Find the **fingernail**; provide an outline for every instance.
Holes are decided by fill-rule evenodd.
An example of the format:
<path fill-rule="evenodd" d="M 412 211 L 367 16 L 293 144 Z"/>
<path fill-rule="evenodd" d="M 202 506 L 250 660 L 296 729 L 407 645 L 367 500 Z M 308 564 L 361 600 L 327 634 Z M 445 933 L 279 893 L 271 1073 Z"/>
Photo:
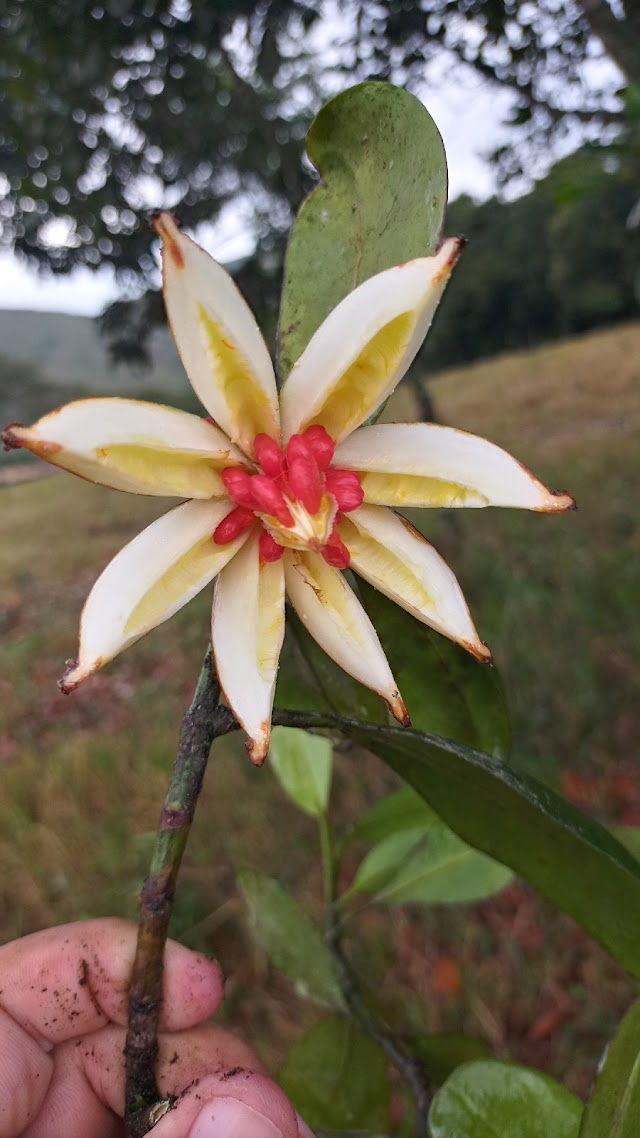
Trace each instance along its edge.
<path fill-rule="evenodd" d="M 197 1117 L 189 1133 L 189 1138 L 283 1138 L 279 1128 L 267 1118 L 239 1100 L 230 1098 L 217 1098 L 209 1103 Z"/>

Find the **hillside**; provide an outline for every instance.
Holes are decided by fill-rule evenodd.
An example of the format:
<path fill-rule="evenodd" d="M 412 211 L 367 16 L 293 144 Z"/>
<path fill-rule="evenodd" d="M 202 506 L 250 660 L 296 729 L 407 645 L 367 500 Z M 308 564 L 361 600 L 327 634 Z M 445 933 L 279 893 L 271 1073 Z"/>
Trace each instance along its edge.
<path fill-rule="evenodd" d="M 81 386 L 90 391 L 121 393 L 130 389 L 158 391 L 173 390 L 181 381 L 182 370 L 168 330 L 162 329 L 154 334 L 151 344 L 153 366 L 149 371 L 135 372 L 122 367 L 114 368 L 107 353 L 105 341 L 99 334 L 96 320 L 85 316 L 35 311 L 0 310 L 0 354 L 36 367 L 48 381 L 65 386 Z"/>

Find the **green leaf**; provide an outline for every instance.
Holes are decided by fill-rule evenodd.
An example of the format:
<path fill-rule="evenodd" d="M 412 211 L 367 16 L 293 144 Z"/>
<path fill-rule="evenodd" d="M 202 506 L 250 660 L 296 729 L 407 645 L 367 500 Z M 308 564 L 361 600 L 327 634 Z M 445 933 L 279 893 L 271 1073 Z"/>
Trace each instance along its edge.
<path fill-rule="evenodd" d="M 579 1134 L 581 1138 L 637 1138 L 640 1125 L 640 1001 L 638 1001 L 627 1014 L 610 1046 L 590 1099 L 586 1107 Z"/>
<path fill-rule="evenodd" d="M 410 1041 L 410 1051 L 424 1062 L 431 1083 L 440 1087 L 457 1067 L 474 1060 L 488 1059 L 490 1054 L 488 1044 L 480 1038 L 454 1033 L 437 1033 Z"/>
<path fill-rule="evenodd" d="M 615 826 L 611 831 L 614 836 L 636 859 L 640 859 L 640 827 L 636 826 Z"/>
<path fill-rule="evenodd" d="M 358 581 L 359 589 L 368 613 L 377 631 L 415 728 L 446 737 L 504 759 L 509 757 L 511 746 L 511 731 L 504 690 L 497 670 L 479 662 L 464 649 L 418 621 L 388 598 L 363 581 Z"/>
<path fill-rule="evenodd" d="M 274 706 L 281 708 L 295 708 L 301 710 L 326 710 L 337 714 L 354 715 L 370 723 L 388 724 L 388 714 L 382 699 L 349 676 L 320 648 L 304 627 L 290 605 L 287 609 L 286 632 L 280 661 Z"/>
<path fill-rule="evenodd" d="M 394 904 L 403 903 L 467 903 L 482 900 L 503 889 L 514 878 L 512 871 L 469 846 L 437 819 L 425 829 L 390 835 L 373 848 L 360 866 L 349 892 L 371 893 L 376 903 Z"/>
<path fill-rule="evenodd" d="M 332 99 L 320 110 L 309 131 L 307 143 L 308 156 L 320 174 L 320 184 L 303 203 L 290 236 L 286 260 L 278 339 L 278 365 L 283 382 L 320 324 L 345 296 L 367 279 L 381 271 L 416 257 L 432 255 L 436 250 L 442 226 L 447 194 L 446 160 L 442 141 L 433 121 L 420 102 L 404 90 L 383 82 L 368 82 L 353 87 Z"/>
<path fill-rule="evenodd" d="M 471 1062 L 458 1068 L 434 1097 L 429 1116 L 429 1138 L 577 1138 L 583 1106 L 578 1098 L 548 1076 L 518 1065 L 491 1061 Z"/>
<path fill-rule="evenodd" d="M 343 1001 L 334 973 L 330 955 L 317 928 L 293 898 L 274 879 L 254 871 L 244 871 L 238 875 L 238 882 L 248 906 L 254 938 L 266 953 L 273 965 L 291 980 L 300 994 L 324 1007 L 342 1009 Z"/>
<path fill-rule="evenodd" d="M 371 809 L 357 824 L 349 835 L 349 840 L 360 839 L 376 842 L 392 835 L 418 829 L 425 828 L 438 817 L 412 787 L 405 785 L 376 803 Z"/>
<path fill-rule="evenodd" d="M 393 727 L 374 727 L 344 719 L 338 725 L 345 734 L 380 757 L 422 795 L 448 826 L 470 845 L 511 868 L 572 917 L 617 960 L 634 975 L 640 975 L 640 939 L 637 932 L 640 909 L 640 865 L 610 833 L 532 777 L 516 773 L 497 759 L 439 737 Z"/>
<path fill-rule="evenodd" d="M 284 789 L 298 807 L 308 814 L 316 817 L 326 811 L 331 787 L 333 756 L 333 747 L 329 740 L 300 729 L 277 727 L 272 732 L 269 750 L 269 763 Z"/>
<path fill-rule="evenodd" d="M 280 1074 L 279 1083 L 310 1127 L 332 1129 L 385 1130 L 388 1123 L 390 1092 L 386 1058 L 378 1046 L 358 1032 L 349 1021 L 335 1016 L 320 1021 L 290 1049 Z"/>

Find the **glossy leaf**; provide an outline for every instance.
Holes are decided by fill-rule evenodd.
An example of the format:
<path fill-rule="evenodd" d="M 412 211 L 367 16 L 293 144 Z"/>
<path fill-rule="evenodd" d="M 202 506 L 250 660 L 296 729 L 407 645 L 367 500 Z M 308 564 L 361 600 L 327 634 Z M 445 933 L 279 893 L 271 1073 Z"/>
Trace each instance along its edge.
<path fill-rule="evenodd" d="M 636 932 L 640 907 L 640 864 L 602 826 L 588 818 L 534 778 L 516 773 L 494 758 L 439 737 L 393 727 L 373 727 L 343 720 L 340 728 L 349 737 L 375 753 L 420 793 L 446 824 L 466 842 L 523 876 L 553 903 L 571 916 L 630 972 L 640 976 L 640 941 Z"/>
<path fill-rule="evenodd" d="M 324 1007 L 341 1009 L 343 1005 L 342 997 L 336 980 L 330 955 L 317 928 L 293 898 L 274 879 L 254 871 L 246 871 L 238 874 L 238 882 L 248 906 L 254 939 L 263 948 L 273 965 L 291 980 L 300 994 Z"/>
<path fill-rule="evenodd" d="M 478 661 L 462 648 L 416 620 L 392 601 L 363 581 L 358 581 L 361 597 L 379 636 L 415 728 L 446 737 L 504 759 L 509 757 L 511 745 L 511 731 L 503 687 L 497 670 Z"/>
<path fill-rule="evenodd" d="M 329 740 L 300 729 L 281 727 L 276 727 L 272 733 L 269 752 L 269 764 L 286 792 L 298 807 L 310 815 L 317 816 L 326 811 L 330 792 L 333 760 L 333 749 Z"/>
<path fill-rule="evenodd" d="M 280 1084 L 308 1125 L 314 1129 L 387 1130 L 390 1092 L 386 1058 L 378 1046 L 358 1032 L 348 1020 L 332 1017 L 320 1021 L 290 1049 L 279 1077 Z"/>
<path fill-rule="evenodd" d="M 349 892 L 371 893 L 375 902 L 381 904 L 416 903 L 428 904 L 443 903 L 467 903 L 482 900 L 503 889 L 513 878 L 512 871 L 469 846 L 437 819 L 425 828 L 392 835 L 375 845 L 360 866 Z"/>
<path fill-rule="evenodd" d="M 320 111 L 309 130 L 307 145 L 309 157 L 321 176 L 319 185 L 303 203 L 292 230 L 287 253 L 279 329 L 279 374 L 283 381 L 325 317 L 353 288 L 382 270 L 415 258 L 435 254 L 441 231 L 447 194 L 446 161 L 442 141 L 433 121 L 420 102 L 404 90 L 383 82 L 367 82 L 353 87 L 330 100 Z"/>
<path fill-rule="evenodd" d="M 628 1012 L 608 1050 L 591 1097 L 586 1107 L 579 1134 L 581 1138 L 636 1138 L 640 1129 L 640 1000 Z"/>
<path fill-rule="evenodd" d="M 434 1097 L 429 1116 L 429 1138 L 577 1138 L 583 1106 L 578 1098 L 548 1076 L 522 1066 L 492 1061 L 481 1061 L 467 1064 L 457 1069 Z"/>

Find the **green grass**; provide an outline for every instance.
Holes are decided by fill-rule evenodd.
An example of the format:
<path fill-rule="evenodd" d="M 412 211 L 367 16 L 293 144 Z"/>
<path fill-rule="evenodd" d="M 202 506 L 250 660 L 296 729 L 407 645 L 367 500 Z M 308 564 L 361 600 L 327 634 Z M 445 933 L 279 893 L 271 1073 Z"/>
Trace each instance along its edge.
<path fill-rule="evenodd" d="M 507 685 L 514 722 L 516 762 L 548 780 L 565 785 L 568 770 L 592 782 L 591 808 L 607 820 L 640 820 L 640 785 L 633 767 L 640 724 L 639 527 L 634 489 L 640 476 L 639 325 L 513 356 L 436 378 L 431 386 L 441 420 L 488 436 L 510 449 L 551 484 L 569 489 L 578 498 L 579 512 L 554 518 L 500 510 L 423 515 L 420 524 L 459 575 L 482 635 L 491 644 Z M 68 698 L 60 695 L 55 684 L 74 649 L 82 602 L 98 572 L 122 544 L 165 508 L 163 502 L 117 494 L 63 476 L 0 488 L 4 540 L 0 548 L 0 750 L 4 788 L 0 809 L 0 935 L 7 939 L 51 923 L 108 913 L 133 916 L 176 743 L 180 717 L 190 698 L 208 635 L 210 590 Z M 576 929 L 520 885 L 492 902 L 457 911 L 406 909 L 394 915 L 371 912 L 362 916 L 360 962 L 391 1009 L 410 1001 L 415 1022 L 434 1030 L 466 1029 L 489 1038 L 495 1052 L 546 1067 L 584 1094 L 602 1046 L 631 993 L 618 969 Z M 268 768 L 256 772 L 247 761 L 239 738 L 215 748 L 181 878 L 174 924 L 176 936 L 219 955 L 229 976 L 225 1014 L 275 1066 L 288 1044 L 314 1016 L 252 946 L 234 884 L 235 870 L 249 865 L 274 873 L 316 914 L 321 893 L 313 825 L 285 800 Z M 344 825 L 394 783 L 378 762 L 352 753 L 339 755 L 334 807 L 337 821 Z M 444 985 L 440 963 L 454 960 L 460 972 L 460 985 Z M 397 418 L 412 410 L 409 393 L 396 397 Z M 559 991 L 569 992 L 570 1010 L 559 1001 Z"/>

